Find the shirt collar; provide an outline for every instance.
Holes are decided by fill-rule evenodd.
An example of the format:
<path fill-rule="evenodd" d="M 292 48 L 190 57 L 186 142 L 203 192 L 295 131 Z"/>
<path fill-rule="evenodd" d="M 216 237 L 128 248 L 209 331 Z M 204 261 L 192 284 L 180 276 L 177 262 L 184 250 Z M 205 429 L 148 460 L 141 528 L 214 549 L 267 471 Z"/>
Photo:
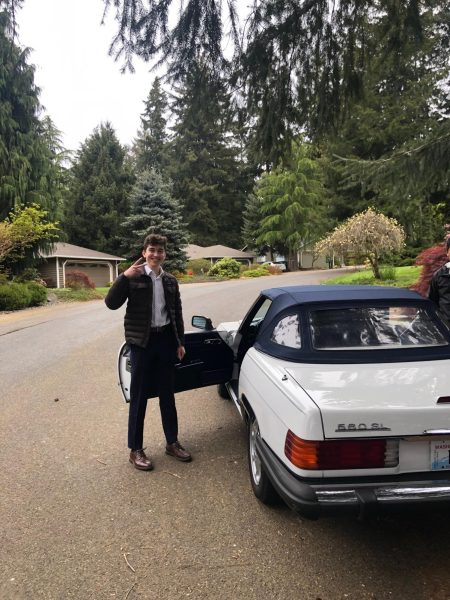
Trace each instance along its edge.
<path fill-rule="evenodd" d="M 153 273 L 156 278 L 162 276 L 164 272 L 161 266 L 159 275 L 156 275 L 148 265 L 149 264 L 145 264 L 144 267 L 144 268 L 146 275 L 151 276 L 151 273 Z"/>

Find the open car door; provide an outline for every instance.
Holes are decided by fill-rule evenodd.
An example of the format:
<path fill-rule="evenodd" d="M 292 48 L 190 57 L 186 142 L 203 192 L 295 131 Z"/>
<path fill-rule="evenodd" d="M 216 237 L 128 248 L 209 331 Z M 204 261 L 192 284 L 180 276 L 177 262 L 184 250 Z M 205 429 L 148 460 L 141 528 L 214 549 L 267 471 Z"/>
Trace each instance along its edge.
<path fill-rule="evenodd" d="M 223 340 L 216 329 L 210 330 L 194 331 L 185 333 L 185 344 L 186 354 L 183 361 L 175 365 L 175 392 L 179 392 L 192 389 L 228 382 L 231 378 L 233 366 L 233 351 Z M 118 363 L 119 384 L 126 403 L 130 401 L 131 364 L 129 356 L 130 350 L 128 345 L 124 343 L 119 350 Z M 156 387 L 149 392 L 149 398 L 158 396 Z"/>

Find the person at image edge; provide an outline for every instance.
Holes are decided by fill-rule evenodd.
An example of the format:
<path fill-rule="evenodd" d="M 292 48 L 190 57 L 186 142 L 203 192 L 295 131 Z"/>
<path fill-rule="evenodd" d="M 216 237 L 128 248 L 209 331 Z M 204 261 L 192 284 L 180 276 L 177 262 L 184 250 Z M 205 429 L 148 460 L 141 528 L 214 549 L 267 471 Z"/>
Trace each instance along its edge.
<path fill-rule="evenodd" d="M 105 299 L 106 306 L 113 310 L 118 309 L 128 299 L 124 321 L 125 338 L 130 347 L 131 376 L 128 433 L 129 460 L 137 470 L 153 470 L 153 463 L 144 451 L 143 444 L 144 422 L 148 397 L 151 388 L 157 385 L 162 424 L 166 440 L 166 453 L 184 462 L 192 460 L 191 454 L 178 442 L 178 422 L 174 391 L 174 366 L 177 358 L 181 361 L 185 355 L 184 340 L 184 328 L 181 301 L 178 282 L 175 277 L 162 270 L 162 264 L 166 257 L 167 238 L 156 234 L 149 234 L 144 240 L 142 257 L 127 269 L 115 280 Z"/>
<path fill-rule="evenodd" d="M 446 241 L 446 253 L 449 260 L 439 269 L 433 273 L 429 292 L 429 297 L 439 308 L 441 312 L 450 324 L 450 236 Z"/>

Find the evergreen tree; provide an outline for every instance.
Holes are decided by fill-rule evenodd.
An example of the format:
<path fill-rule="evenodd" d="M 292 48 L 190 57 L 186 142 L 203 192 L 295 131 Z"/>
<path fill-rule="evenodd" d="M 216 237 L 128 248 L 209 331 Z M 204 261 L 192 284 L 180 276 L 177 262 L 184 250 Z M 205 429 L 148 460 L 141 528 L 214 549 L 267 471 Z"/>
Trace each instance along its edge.
<path fill-rule="evenodd" d="M 322 168 L 317 158 L 313 147 L 299 140 L 294 143 L 289 161 L 272 172 L 264 174 L 256 185 L 255 192 L 259 199 L 258 212 L 261 220 L 256 232 L 256 244 L 268 244 L 271 249 L 280 251 L 289 255 L 289 262 L 295 269 L 297 265 L 297 253 L 306 246 L 316 241 L 321 232 L 325 231 L 328 224 L 325 208 L 326 192 L 324 188 Z"/>
<path fill-rule="evenodd" d="M 229 98 L 223 82 L 215 77 L 204 67 L 197 65 L 186 78 L 184 86 L 179 89 L 173 108 L 176 120 L 173 130 L 171 176 L 174 183 L 174 194 L 183 203 L 183 213 L 189 229 L 193 243 L 205 246 L 220 243 L 238 248 L 241 243 L 242 212 L 248 187 L 248 174 L 238 160 L 239 150 L 233 138 Z"/>
<path fill-rule="evenodd" d="M 258 243 L 257 240 L 261 233 L 261 221 L 262 217 L 261 206 L 261 197 L 253 193 L 248 196 L 246 201 L 243 213 L 242 240 L 249 250 L 255 251 L 260 255 L 265 254 L 269 249 L 269 245 Z"/>
<path fill-rule="evenodd" d="M 50 220 L 58 219 L 60 215 L 60 181 L 63 169 L 59 159 L 62 148 L 51 144 L 49 138 L 50 130 L 57 132 L 49 118 L 40 121 L 40 112 L 39 91 L 34 82 L 34 67 L 29 64 L 29 49 L 23 49 L 16 43 L 13 18 L 15 9 L 19 8 L 21 3 L 1 0 L 0 5 L 0 198 L 0 219 L 6 218 L 11 210 L 25 205 L 38 204 L 44 208 Z"/>
<path fill-rule="evenodd" d="M 450 157 L 448 152 L 449 128 L 445 115 L 450 115 L 443 82 L 447 74 L 448 49 L 442 34 L 443 8 L 429 8 L 421 14 L 422 27 L 420 36 L 411 35 L 411 25 L 407 27 L 408 6 L 403 3 L 385 3 L 384 9 L 376 19 L 368 20 L 366 26 L 366 43 L 370 56 L 364 81 L 362 98 L 355 102 L 340 128 L 339 135 L 331 139 L 329 152 L 340 158 L 334 161 L 331 184 L 337 193 L 338 200 L 334 205 L 334 216 L 341 220 L 371 205 L 396 218 L 406 229 L 408 243 L 420 248 L 439 238 L 443 223 L 449 219 L 450 211 L 445 215 L 443 209 L 450 196 Z M 400 23 L 404 24 L 400 41 L 397 34 Z M 396 53 L 388 53 L 390 47 L 396 47 Z M 447 23 L 450 12 L 447 8 Z"/>
<path fill-rule="evenodd" d="M 169 76 L 177 81 L 184 80 L 200 58 L 216 74 L 228 68 L 247 102 L 250 114 L 255 121 L 255 143 L 259 148 L 262 162 L 270 166 L 275 165 L 290 148 L 290 139 L 301 127 L 314 137 L 338 130 L 343 115 L 348 114 L 355 99 L 363 97 L 365 76 L 369 70 L 373 50 L 368 29 L 373 23 L 384 21 L 386 35 L 379 42 L 384 49 L 384 61 L 393 63 L 411 41 L 425 40 L 426 23 L 432 11 L 438 24 L 439 38 L 434 51 L 448 56 L 449 32 L 449 3 L 444 1 L 414 0 L 341 0 L 334 2 L 323 0 L 298 0 L 294 2 L 283 2 L 279 0 L 254 0 L 246 16 L 245 32 L 240 30 L 233 1 L 215 0 L 188 0 L 184 3 L 174 0 L 152 0 L 148 4 L 138 0 L 104 0 L 106 9 L 114 7 L 119 31 L 112 44 L 112 53 L 125 59 L 125 68 L 131 66 L 132 56 L 137 55 L 146 60 L 159 59 L 167 64 Z M 229 23 L 236 50 L 233 62 L 230 66 L 223 56 L 224 23 Z M 180 6 L 179 17 L 173 24 L 169 22 L 169 7 Z M 227 7 L 228 19 L 221 13 Z"/>
<path fill-rule="evenodd" d="M 141 116 L 141 127 L 133 146 L 133 152 L 135 159 L 135 166 L 137 171 L 140 172 L 151 169 L 156 169 L 162 173 L 167 166 L 167 139 L 166 126 L 167 96 L 161 86 L 160 78 L 156 77 L 146 100 L 144 113 Z"/>
<path fill-rule="evenodd" d="M 166 236 L 168 241 L 167 246 L 167 259 L 163 265 L 164 269 L 170 272 L 184 272 L 186 264 L 186 254 L 184 249 L 188 242 L 188 237 L 185 225 L 183 221 L 181 204 L 171 195 L 171 187 L 157 170 L 149 170 L 140 175 L 131 193 L 131 199 L 130 214 L 124 221 L 122 228 L 122 243 L 124 251 L 129 258 L 135 260 L 141 253 L 144 239 L 150 232 Z"/>
<path fill-rule="evenodd" d="M 111 124 L 105 123 L 96 128 L 83 144 L 78 152 L 72 168 L 65 213 L 64 226 L 70 243 L 117 255 L 120 250 L 120 227 L 129 209 L 129 194 L 133 179 L 125 158 L 125 151 L 119 142 Z"/>

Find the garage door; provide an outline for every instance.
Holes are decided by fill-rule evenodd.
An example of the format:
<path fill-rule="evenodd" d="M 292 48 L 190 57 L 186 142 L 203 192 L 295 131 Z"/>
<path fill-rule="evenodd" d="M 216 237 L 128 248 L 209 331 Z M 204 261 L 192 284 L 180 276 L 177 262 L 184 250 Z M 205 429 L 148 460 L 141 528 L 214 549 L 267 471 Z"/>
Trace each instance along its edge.
<path fill-rule="evenodd" d="M 110 272 L 108 264 L 94 263 L 80 263 L 67 263 L 65 268 L 66 274 L 71 271 L 81 271 L 87 275 L 94 282 L 97 287 L 105 287 L 110 280 Z"/>

